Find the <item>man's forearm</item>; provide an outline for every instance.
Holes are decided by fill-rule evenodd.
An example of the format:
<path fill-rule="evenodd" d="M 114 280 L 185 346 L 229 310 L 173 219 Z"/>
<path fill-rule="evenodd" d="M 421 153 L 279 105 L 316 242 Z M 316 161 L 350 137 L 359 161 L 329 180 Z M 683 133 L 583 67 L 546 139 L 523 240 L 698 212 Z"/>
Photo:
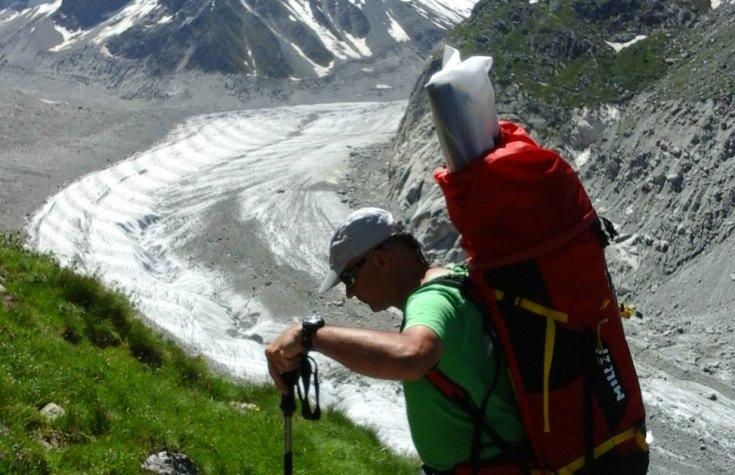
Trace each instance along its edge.
<path fill-rule="evenodd" d="M 356 328 L 339 327 L 328 325 L 316 331 L 312 340 L 315 350 L 337 361 L 352 370 L 371 377 L 395 380 L 412 380 L 420 378 L 435 365 L 441 354 L 441 343 L 432 330 L 425 327 L 414 327 L 403 333 L 396 333 Z"/>

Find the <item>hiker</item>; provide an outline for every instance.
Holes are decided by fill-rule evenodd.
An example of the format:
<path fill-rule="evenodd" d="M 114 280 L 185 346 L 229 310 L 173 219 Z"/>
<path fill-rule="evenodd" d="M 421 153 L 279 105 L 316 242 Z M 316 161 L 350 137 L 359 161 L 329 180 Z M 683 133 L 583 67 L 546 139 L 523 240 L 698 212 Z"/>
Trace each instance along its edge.
<path fill-rule="evenodd" d="M 320 289 L 321 293 L 343 282 L 348 299 L 355 296 L 376 312 L 395 307 L 404 312 L 400 333 L 327 325 L 319 318 L 311 318 L 287 328 L 265 349 L 270 373 L 278 388 L 285 394 L 289 391 L 280 374 L 298 369 L 303 353 L 313 350 L 332 358 L 352 370 L 370 377 L 402 381 L 411 436 L 427 474 L 452 473 L 456 466 L 480 460 L 498 459 L 502 448 L 515 447 L 525 438 L 509 377 L 490 334 L 483 329 L 483 313 L 458 286 L 448 284 L 450 276 L 460 282 L 467 272 L 465 267 L 441 268 L 428 262 L 417 240 L 387 211 L 377 208 L 365 208 L 352 212 L 337 228 L 330 244 L 330 269 Z M 477 430 L 475 422 L 468 413 L 444 397 L 425 376 L 435 368 L 469 391 L 470 398 L 477 407 L 485 406 L 485 421 L 496 433 L 497 441 L 484 430 Z"/>
<path fill-rule="evenodd" d="M 348 297 L 356 296 L 377 312 L 394 306 L 405 312 L 400 334 L 325 326 L 321 318 L 307 319 L 283 332 L 266 350 L 271 375 L 282 392 L 289 391 L 280 374 L 299 368 L 301 356 L 312 348 L 367 376 L 403 381 L 408 419 L 414 443 L 428 474 L 484 475 L 528 473 L 646 474 L 649 458 L 645 413 L 640 386 L 621 321 L 630 314 L 618 302 L 603 250 L 617 234 L 611 222 L 599 216 L 573 168 L 557 152 L 539 146 L 519 124 L 498 120 L 489 73 L 493 58 L 477 56 L 461 62 L 458 50 L 445 48 L 442 70 L 433 75 L 426 87 L 446 165 L 433 173 L 446 201 L 449 218 L 461 236 L 460 244 L 468 256 L 466 265 L 447 269 L 432 266 L 424 257 L 418 242 L 384 210 L 366 207 L 351 214 L 338 226 L 330 246 L 330 271 L 320 290 L 326 290 L 343 281 Z"/>

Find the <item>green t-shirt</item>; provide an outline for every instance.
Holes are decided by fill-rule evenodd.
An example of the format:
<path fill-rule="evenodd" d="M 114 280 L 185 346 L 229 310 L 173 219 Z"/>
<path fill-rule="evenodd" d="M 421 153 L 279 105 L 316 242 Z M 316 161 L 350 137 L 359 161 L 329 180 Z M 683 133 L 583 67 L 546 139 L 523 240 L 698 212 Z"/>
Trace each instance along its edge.
<path fill-rule="evenodd" d="M 443 344 L 443 353 L 437 368 L 466 390 L 475 404 L 479 407 L 493 378 L 496 354 L 493 350 L 491 340 L 482 329 L 482 313 L 471 300 L 465 297 L 459 289 L 437 283 L 429 282 L 410 296 L 406 305 L 401 331 L 419 325 L 428 327 L 437 334 Z M 403 382 L 409 426 L 414 444 L 424 464 L 439 470 L 449 470 L 459 463 L 470 461 L 474 423 L 466 412 L 454 403 L 448 400 L 424 377 L 414 381 Z M 523 438 L 523 430 L 507 369 L 503 365 L 497 385 L 488 403 L 485 419 L 506 442 L 517 442 Z M 483 433 L 481 459 L 489 458 L 498 454 L 500 450 L 487 435 Z M 457 265 L 452 272 L 461 274 L 466 273 L 466 268 Z"/>

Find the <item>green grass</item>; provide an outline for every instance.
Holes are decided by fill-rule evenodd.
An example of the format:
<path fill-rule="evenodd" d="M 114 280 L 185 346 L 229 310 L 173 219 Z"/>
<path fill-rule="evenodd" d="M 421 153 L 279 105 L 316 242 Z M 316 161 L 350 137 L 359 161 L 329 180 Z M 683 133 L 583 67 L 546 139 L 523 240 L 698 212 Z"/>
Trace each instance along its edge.
<path fill-rule="evenodd" d="M 17 237 L 0 236 L 0 282 L 6 291 L 0 291 L 0 474 L 119 474 L 142 473 L 141 465 L 150 454 L 163 450 L 186 453 L 202 474 L 273 474 L 283 472 L 283 421 L 278 405 L 280 397 L 272 387 L 245 386 L 211 373 L 203 360 L 185 355 L 177 346 L 152 332 L 135 315 L 134 310 L 122 294 L 109 292 L 94 278 L 80 276 L 55 264 L 52 259 L 25 251 Z M 293 424 L 294 473 L 325 474 L 416 474 L 418 462 L 398 457 L 380 445 L 373 433 L 356 427 L 339 414 L 327 411 L 319 422 L 306 421 L 296 414 Z M 65 409 L 65 415 L 51 423 L 40 415 L 40 409 L 52 401 Z M 236 410 L 231 403 L 247 403 L 256 409 L 244 411 Z"/>

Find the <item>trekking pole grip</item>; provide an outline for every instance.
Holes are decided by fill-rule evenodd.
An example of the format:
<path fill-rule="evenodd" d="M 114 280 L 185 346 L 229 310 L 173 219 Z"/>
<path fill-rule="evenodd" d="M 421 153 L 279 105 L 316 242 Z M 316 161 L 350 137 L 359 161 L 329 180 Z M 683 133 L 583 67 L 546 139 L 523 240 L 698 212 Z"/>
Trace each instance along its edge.
<path fill-rule="evenodd" d="M 295 392 L 295 387 L 298 381 L 299 374 L 299 370 L 295 370 L 286 373 L 282 373 L 281 375 L 285 383 L 289 389 L 289 393 L 281 395 L 280 409 L 281 409 L 285 417 L 289 417 L 296 411 Z"/>

